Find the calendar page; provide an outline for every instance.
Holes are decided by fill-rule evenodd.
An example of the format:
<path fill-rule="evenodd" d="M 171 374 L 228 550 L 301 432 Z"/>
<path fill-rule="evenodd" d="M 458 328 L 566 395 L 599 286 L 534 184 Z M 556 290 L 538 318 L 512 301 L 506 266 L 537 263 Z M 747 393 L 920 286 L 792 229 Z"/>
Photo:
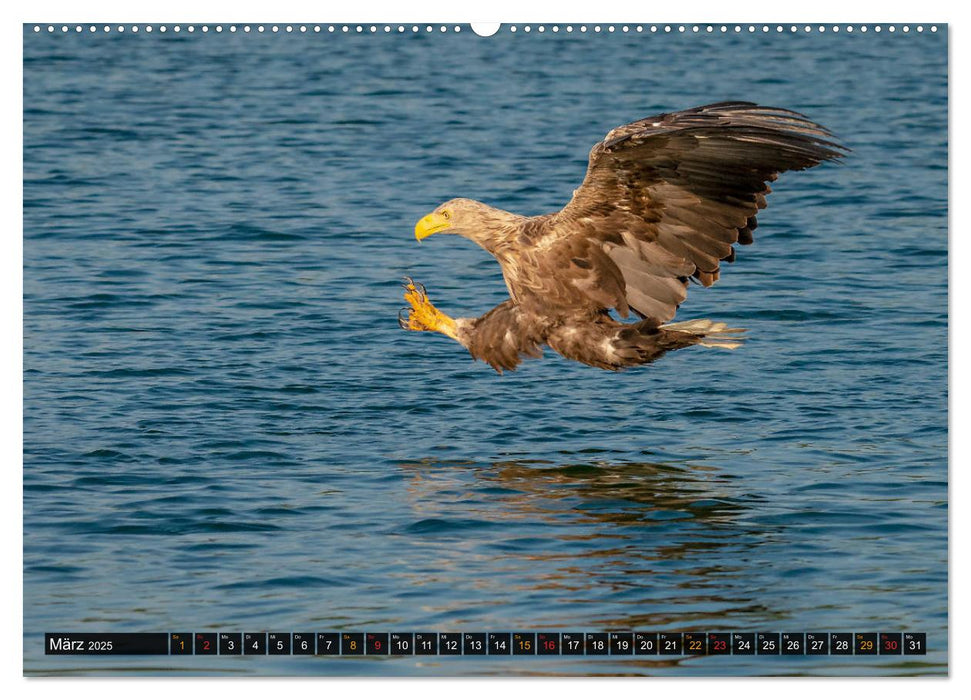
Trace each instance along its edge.
<path fill-rule="evenodd" d="M 557 23 L 86 23 L 23 25 L 23 670 L 26 675 L 429 676 L 887 676 L 948 674 L 948 28 L 947 24 Z"/>

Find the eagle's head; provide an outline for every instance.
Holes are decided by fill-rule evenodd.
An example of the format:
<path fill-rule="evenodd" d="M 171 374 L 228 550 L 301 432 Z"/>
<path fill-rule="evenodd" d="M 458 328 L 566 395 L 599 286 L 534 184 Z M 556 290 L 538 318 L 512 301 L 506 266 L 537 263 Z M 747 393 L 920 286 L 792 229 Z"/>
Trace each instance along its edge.
<path fill-rule="evenodd" d="M 433 234 L 440 233 L 458 234 L 475 242 L 490 251 L 498 240 L 507 236 L 511 224 L 517 223 L 521 217 L 474 200 L 465 198 L 456 198 L 442 204 L 418 221 L 415 227 L 415 236 L 418 242 Z"/>

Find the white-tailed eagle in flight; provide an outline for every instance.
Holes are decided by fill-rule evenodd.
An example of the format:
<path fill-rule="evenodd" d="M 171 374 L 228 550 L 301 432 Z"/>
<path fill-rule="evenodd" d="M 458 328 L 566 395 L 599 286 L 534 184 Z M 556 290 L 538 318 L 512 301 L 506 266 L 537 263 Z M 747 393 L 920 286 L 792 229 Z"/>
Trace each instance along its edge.
<path fill-rule="evenodd" d="M 478 318 L 451 318 L 431 305 L 423 286 L 406 278 L 406 307 L 398 319 L 403 328 L 415 331 L 437 331 L 459 342 L 476 358 L 501 371 L 514 369 L 524 357 L 538 357 L 546 345 L 565 357 L 611 371 L 652 362 L 668 351 L 694 345 L 734 348 L 740 343 L 739 331 L 705 319 L 671 323 L 692 279 L 708 288 L 718 279 L 722 263 L 735 261 L 735 244 L 752 244 L 757 212 L 765 206 L 770 183 L 783 171 L 805 169 L 842 156 L 843 149 L 826 129 L 796 112 L 744 102 L 724 102 L 650 117 L 616 128 L 591 149 L 586 176 L 568 204 L 559 212 L 533 217 L 521 216 L 469 199 L 452 199 L 419 220 L 414 231 L 418 241 L 437 233 L 455 233 L 476 242 L 498 260 L 511 298 Z"/>

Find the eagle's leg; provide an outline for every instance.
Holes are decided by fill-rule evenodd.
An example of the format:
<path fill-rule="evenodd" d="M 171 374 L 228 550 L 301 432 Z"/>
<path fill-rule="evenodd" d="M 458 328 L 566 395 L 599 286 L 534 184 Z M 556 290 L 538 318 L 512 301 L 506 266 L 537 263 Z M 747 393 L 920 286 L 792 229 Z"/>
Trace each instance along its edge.
<path fill-rule="evenodd" d="M 405 291 L 404 298 L 411 308 L 404 308 L 399 316 L 399 325 L 406 330 L 439 332 L 455 340 L 459 340 L 456 321 L 436 308 L 428 299 L 424 286 L 419 283 L 415 283 L 411 278 L 405 278 Z"/>

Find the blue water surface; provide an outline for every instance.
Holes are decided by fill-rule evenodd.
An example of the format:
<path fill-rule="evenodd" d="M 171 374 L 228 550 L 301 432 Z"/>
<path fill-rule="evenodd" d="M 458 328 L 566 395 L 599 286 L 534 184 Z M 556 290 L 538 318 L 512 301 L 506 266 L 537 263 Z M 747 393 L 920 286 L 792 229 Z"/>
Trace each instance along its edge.
<path fill-rule="evenodd" d="M 947 670 L 947 31 L 800 33 L 501 32 L 490 39 L 463 32 L 214 32 L 36 32 L 24 29 L 24 663 L 26 674 L 187 673 L 290 674 L 945 674 Z M 414 242 L 413 222 L 447 198 L 466 195 L 526 215 L 560 209 L 582 178 L 588 149 L 613 126 L 652 114 L 725 99 L 743 99 L 799 110 L 833 130 L 852 152 L 845 162 L 779 178 L 755 237 L 712 289 L 693 288 L 678 318 L 710 318 L 749 328 L 749 341 L 735 352 L 696 347 L 670 354 L 654 365 L 615 375 L 548 355 L 500 377 L 445 337 L 403 332 L 396 323 L 403 274 L 426 283 L 432 300 L 454 316 L 480 315 L 507 296 L 498 266 L 488 254 L 456 236 Z M 629 631 L 917 631 L 928 633 L 927 657 L 707 657 L 592 658 L 54 657 L 41 652 L 46 631 Z"/>

